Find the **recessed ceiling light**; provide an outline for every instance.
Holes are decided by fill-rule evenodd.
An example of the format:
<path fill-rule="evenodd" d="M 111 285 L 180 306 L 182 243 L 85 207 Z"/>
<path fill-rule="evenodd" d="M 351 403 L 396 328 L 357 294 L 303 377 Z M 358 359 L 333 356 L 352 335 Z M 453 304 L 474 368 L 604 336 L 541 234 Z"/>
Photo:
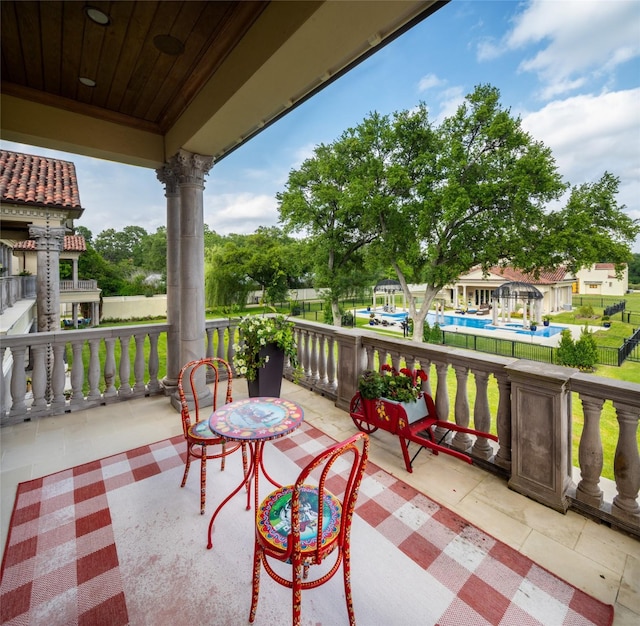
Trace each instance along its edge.
<path fill-rule="evenodd" d="M 182 54 L 184 51 L 184 44 L 178 39 L 170 35 L 164 34 L 166 35 L 158 35 L 154 37 L 153 41 L 156 48 L 161 52 L 169 55 L 176 56 Z"/>
<path fill-rule="evenodd" d="M 79 81 L 84 85 L 90 87 L 94 87 L 96 86 L 96 82 L 92 79 L 87 77 L 79 77 Z"/>
<path fill-rule="evenodd" d="M 92 20 L 95 23 L 104 26 L 110 25 L 110 20 L 109 16 L 102 11 L 94 7 L 89 6 L 85 6 L 84 11 L 88 18 Z"/>

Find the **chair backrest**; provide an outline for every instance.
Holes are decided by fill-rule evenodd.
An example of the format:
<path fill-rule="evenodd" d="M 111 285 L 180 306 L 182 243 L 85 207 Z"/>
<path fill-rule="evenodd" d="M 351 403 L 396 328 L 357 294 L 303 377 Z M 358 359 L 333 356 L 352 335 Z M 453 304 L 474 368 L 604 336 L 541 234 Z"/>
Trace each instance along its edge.
<path fill-rule="evenodd" d="M 188 402 L 193 401 L 195 423 L 200 421 L 200 401 L 197 390 L 202 388 L 198 376 L 205 376 L 206 384 L 212 384 L 213 403 L 212 410 L 216 410 L 219 398 L 219 389 L 226 379 L 226 389 L 223 405 L 232 401 L 232 371 L 228 362 L 221 358 L 206 358 L 190 361 L 182 367 L 178 377 L 178 388 L 181 407 L 181 414 L 183 426 L 183 430 L 185 437 L 191 424 L 191 415 Z M 185 376 L 188 379 L 191 391 L 191 397 L 187 398 L 185 391 Z M 207 411 L 207 417 L 211 414 Z"/>
<path fill-rule="evenodd" d="M 361 432 L 332 446 L 314 458 L 301 472 L 294 486 L 291 502 L 291 527 L 290 544 L 292 553 L 301 551 L 304 540 L 303 535 L 308 525 L 315 529 L 315 546 L 315 550 L 309 550 L 307 540 L 304 552 L 304 559 L 310 563 L 320 563 L 332 547 L 327 548 L 327 540 L 335 536 L 327 537 L 325 533 L 325 517 L 337 513 L 329 508 L 328 503 L 329 499 L 324 497 L 328 490 L 341 502 L 341 512 L 339 512 L 338 542 L 341 547 L 348 542 L 356 500 L 367 462 L 369 449 L 369 436 L 365 433 Z M 309 490 L 305 485 L 316 485 L 318 492 L 318 497 L 309 498 Z"/>

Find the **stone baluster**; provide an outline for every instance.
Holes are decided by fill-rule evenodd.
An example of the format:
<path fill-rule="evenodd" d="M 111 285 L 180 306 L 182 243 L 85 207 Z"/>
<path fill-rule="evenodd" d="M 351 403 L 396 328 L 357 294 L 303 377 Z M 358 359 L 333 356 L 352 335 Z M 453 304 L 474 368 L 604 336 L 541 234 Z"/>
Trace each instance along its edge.
<path fill-rule="evenodd" d="M 430 396 L 434 396 L 433 395 L 431 384 L 431 375 L 430 377 L 431 369 L 431 361 L 423 359 L 423 361 L 419 364 L 421 369 L 427 374 L 427 380 L 422 382 L 422 391 Z"/>
<path fill-rule="evenodd" d="M 217 349 L 216 356 L 224 360 L 225 360 L 224 344 L 225 328 L 224 326 L 220 326 L 216 328 L 217 338 Z M 232 338 L 230 335 L 229 341 L 232 342 Z"/>
<path fill-rule="evenodd" d="M 467 389 L 467 385 L 469 372 L 469 367 L 456 364 L 453 366 L 457 383 L 454 409 L 455 413 L 455 422 L 460 426 L 468 428 L 470 423 L 470 408 Z M 461 432 L 455 432 L 452 442 L 452 447 L 460 450 L 467 451 L 470 447 L 472 442 L 471 438 L 468 434 Z"/>
<path fill-rule="evenodd" d="M 236 327 L 237 326 L 230 322 L 228 329 L 227 353 L 226 360 L 230 365 L 233 371 L 233 357 L 234 351 L 233 346 L 235 341 Z"/>
<path fill-rule="evenodd" d="M 129 379 L 130 377 L 130 364 L 129 347 L 131 336 L 128 335 L 120 337 L 121 352 L 120 359 L 119 368 L 120 386 L 118 390 L 119 395 L 129 395 L 132 390 Z"/>
<path fill-rule="evenodd" d="M 13 360 L 11 383 L 12 406 L 10 411 L 10 415 L 15 414 L 21 414 L 25 413 L 27 409 L 25 401 L 26 389 L 25 359 L 26 351 L 26 346 L 19 346 L 11 349 Z"/>
<path fill-rule="evenodd" d="M 46 395 L 48 383 L 47 378 L 47 356 L 50 346 L 42 344 L 32 346 L 31 353 L 33 361 L 32 380 L 32 387 L 33 401 L 31 407 L 31 413 L 36 414 L 41 412 L 47 408 L 47 400 Z"/>
<path fill-rule="evenodd" d="M 106 352 L 104 370 L 105 389 L 104 394 L 104 398 L 108 398 L 117 396 L 117 391 L 115 385 L 116 364 L 115 359 L 115 347 L 116 337 L 106 337 L 105 342 Z"/>
<path fill-rule="evenodd" d="M 301 363 L 304 373 L 304 374 L 307 379 L 311 378 L 312 373 L 311 369 L 310 346 L 310 338 L 308 330 L 302 330 L 301 343 L 303 350 L 303 360 Z"/>
<path fill-rule="evenodd" d="M 84 340 L 72 341 L 72 345 L 73 363 L 71 371 L 71 380 L 72 394 L 70 404 L 73 406 L 82 406 L 84 403 L 84 395 L 83 391 L 84 377 L 83 348 Z"/>
<path fill-rule="evenodd" d="M 66 343 L 61 343 L 53 345 L 53 353 L 54 359 L 53 363 L 51 383 L 52 393 L 51 406 L 61 412 L 66 406 L 66 399 L 64 393 L 66 374 L 66 365 L 65 361 L 66 347 Z"/>
<path fill-rule="evenodd" d="M 144 350 L 146 335 L 142 334 L 134 334 L 135 346 L 134 369 L 134 381 L 133 393 L 136 395 L 142 395 L 146 392 L 145 379 L 144 381 L 146 363 Z"/>
<path fill-rule="evenodd" d="M 336 366 L 335 351 L 338 344 L 333 336 L 329 336 L 327 339 L 328 350 L 327 351 L 327 371 L 328 389 L 335 390 L 337 387 Z"/>
<path fill-rule="evenodd" d="M 88 341 L 90 353 L 88 379 L 89 385 L 89 392 L 87 398 L 89 400 L 97 400 L 101 399 L 101 395 L 99 387 L 100 375 L 100 362 L 99 353 L 100 339 L 96 338 L 97 339 L 89 339 Z"/>
<path fill-rule="evenodd" d="M 449 411 L 449 399 L 447 385 L 447 380 L 448 364 L 444 362 L 435 361 L 437 376 L 437 382 L 435 402 L 436 411 L 440 421 L 448 421 Z M 451 436 L 445 429 L 438 427 L 435 430 L 437 440 L 450 440 Z"/>
<path fill-rule="evenodd" d="M 365 369 L 370 370 L 375 370 L 375 358 L 376 350 L 375 346 L 371 345 L 367 345 L 365 348 L 366 362 Z M 381 363 L 382 357 L 379 353 L 379 359 Z"/>
<path fill-rule="evenodd" d="M 328 383 L 327 372 L 327 337 L 323 334 L 318 335 L 318 350 L 319 354 L 318 367 L 318 382 L 321 387 L 326 388 Z"/>
<path fill-rule="evenodd" d="M 309 332 L 310 350 L 310 371 L 311 375 L 309 380 L 313 383 L 317 383 L 319 379 L 319 367 L 318 363 L 319 357 L 319 339 L 317 333 Z"/>
<path fill-rule="evenodd" d="M 491 426 L 491 419 L 488 394 L 488 383 L 489 375 L 487 372 L 479 370 L 472 370 L 475 379 L 476 387 L 476 396 L 474 406 L 474 428 L 479 431 L 489 433 Z M 483 437 L 476 437 L 473 447 L 473 453 L 480 458 L 489 459 L 493 454 L 493 449 L 489 442 L 489 440 Z"/>
<path fill-rule="evenodd" d="M 618 494 L 614 497 L 611 511 L 614 516 L 637 525 L 640 521 L 640 507 L 637 501 L 640 484 L 640 461 L 637 442 L 637 436 L 639 413 L 637 408 L 620 402 L 614 401 L 619 427 L 619 436 L 614 458 L 614 473 Z"/>
<path fill-rule="evenodd" d="M 599 486 L 600 478 L 603 466 L 603 450 L 600 429 L 600 419 L 602 408 L 604 404 L 604 398 L 595 398 L 581 393 L 579 398 L 582 402 L 584 417 L 584 425 L 579 445 L 579 463 L 581 474 L 581 479 L 576 490 L 576 499 L 595 507 L 599 508 L 603 501 L 603 493 Z"/>
<path fill-rule="evenodd" d="M 148 392 L 152 393 L 157 391 L 160 387 L 158 376 L 159 368 L 159 358 L 158 349 L 159 333 L 153 332 L 149 334 L 150 345 L 148 369 L 149 371 L 149 381 L 147 387 Z"/>
<path fill-rule="evenodd" d="M 497 414 L 496 418 L 497 432 L 499 440 L 499 447 L 494 459 L 495 464 L 509 471 L 511 468 L 511 385 L 509 377 L 503 372 L 499 371 L 494 373 L 498 386 L 499 396 Z"/>
<path fill-rule="evenodd" d="M 206 343 L 205 358 L 214 358 L 214 342 L 213 337 L 215 330 L 212 326 L 205 329 L 206 337 Z M 207 367 L 207 372 L 211 371 L 209 367 Z M 207 375 L 207 383 L 209 381 Z"/>

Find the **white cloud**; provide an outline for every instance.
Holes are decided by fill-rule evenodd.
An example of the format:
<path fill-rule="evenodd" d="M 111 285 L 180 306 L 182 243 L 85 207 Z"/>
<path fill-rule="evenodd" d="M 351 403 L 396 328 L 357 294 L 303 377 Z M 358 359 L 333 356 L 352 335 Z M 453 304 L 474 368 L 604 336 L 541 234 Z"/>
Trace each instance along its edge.
<path fill-rule="evenodd" d="M 597 181 L 606 170 L 621 179 L 618 202 L 627 206 L 627 213 L 634 218 L 640 218 L 640 106 L 640 88 L 595 95 L 585 95 L 552 102 L 540 110 L 522 116 L 522 125 L 532 136 L 551 148 L 561 174 L 573 185 Z"/>
<path fill-rule="evenodd" d="M 430 73 L 421 78 L 418 84 L 418 91 L 422 92 L 426 91 L 435 87 L 439 87 L 445 84 L 445 81 L 439 78 L 434 74 Z"/>
<path fill-rule="evenodd" d="M 546 99 L 575 90 L 589 80 L 615 70 L 621 64 L 640 55 L 640 41 L 637 24 L 640 17 L 640 4 L 634 0 L 590 1 L 561 1 L 533 0 L 521 14 L 516 17 L 515 26 L 504 38 L 503 45 L 508 49 L 513 50 L 535 45 L 542 45 L 535 55 L 524 59 L 520 65 L 520 70 L 536 73 L 543 86 L 540 96 Z"/>
<path fill-rule="evenodd" d="M 278 222 L 277 201 L 275 197 L 263 194 L 256 194 L 247 192 L 214 195 L 205 197 L 204 220 L 212 230 L 224 236 L 231 233 L 242 234 L 252 233 L 260 227 L 276 226 Z"/>

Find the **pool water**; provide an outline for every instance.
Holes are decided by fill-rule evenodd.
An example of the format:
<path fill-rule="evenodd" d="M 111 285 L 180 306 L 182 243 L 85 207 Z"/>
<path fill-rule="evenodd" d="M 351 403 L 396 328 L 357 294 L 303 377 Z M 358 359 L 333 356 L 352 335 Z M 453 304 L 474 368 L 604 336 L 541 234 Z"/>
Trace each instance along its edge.
<path fill-rule="evenodd" d="M 562 331 L 564 327 L 552 325 L 548 326 L 539 325 L 535 332 L 523 329 L 522 323 L 510 323 L 500 326 L 494 326 L 490 316 L 482 317 L 478 317 L 474 315 L 460 316 L 444 315 L 444 322 L 441 315 L 439 323 L 441 327 L 452 326 L 481 329 L 493 331 L 497 330 L 508 331 L 527 336 L 548 337 L 554 336 Z M 394 321 L 400 321 L 406 318 L 407 314 L 405 312 L 399 313 L 382 313 L 376 312 L 377 317 Z M 429 313 L 426 320 L 431 327 L 435 324 L 436 320 L 435 314 Z M 367 310 L 357 311 L 364 315 L 370 314 Z"/>

